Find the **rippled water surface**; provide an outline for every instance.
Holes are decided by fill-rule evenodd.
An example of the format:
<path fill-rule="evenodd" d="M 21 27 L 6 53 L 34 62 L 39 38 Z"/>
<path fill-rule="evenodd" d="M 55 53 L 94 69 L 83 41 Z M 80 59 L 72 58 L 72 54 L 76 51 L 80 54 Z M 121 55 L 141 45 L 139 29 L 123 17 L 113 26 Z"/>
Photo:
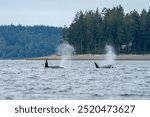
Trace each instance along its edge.
<path fill-rule="evenodd" d="M 94 61 L 66 61 L 64 69 L 45 69 L 44 66 L 45 61 L 36 61 L 14 60 L 0 60 L 0 99 L 150 99 L 150 61 L 115 61 L 115 69 L 96 69 L 94 65 Z M 49 64 L 54 65 L 59 65 L 61 61 L 49 61 Z M 104 61 L 96 61 L 99 65 L 106 64 Z"/>

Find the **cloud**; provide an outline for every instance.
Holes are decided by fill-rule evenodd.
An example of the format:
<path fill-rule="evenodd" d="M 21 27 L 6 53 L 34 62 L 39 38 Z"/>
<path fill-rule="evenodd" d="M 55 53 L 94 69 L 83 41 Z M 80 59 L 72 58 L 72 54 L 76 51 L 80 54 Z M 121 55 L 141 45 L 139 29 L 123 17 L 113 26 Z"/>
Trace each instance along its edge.
<path fill-rule="evenodd" d="M 15 24 L 32 25 L 36 24 L 51 25 L 62 26 L 66 25 L 69 26 L 69 24 L 73 21 L 74 15 L 75 17 L 76 12 L 81 10 L 83 11 L 90 10 L 94 10 L 98 7 L 101 11 L 104 7 L 109 8 L 111 8 L 120 4 L 122 5 L 125 10 L 125 12 L 129 12 L 134 9 L 138 10 L 139 12 L 144 8 L 148 10 L 149 8 L 150 1 L 146 0 L 0 0 L 1 4 L 0 5 L 0 23 L 3 24 L 9 24 L 13 23 Z"/>

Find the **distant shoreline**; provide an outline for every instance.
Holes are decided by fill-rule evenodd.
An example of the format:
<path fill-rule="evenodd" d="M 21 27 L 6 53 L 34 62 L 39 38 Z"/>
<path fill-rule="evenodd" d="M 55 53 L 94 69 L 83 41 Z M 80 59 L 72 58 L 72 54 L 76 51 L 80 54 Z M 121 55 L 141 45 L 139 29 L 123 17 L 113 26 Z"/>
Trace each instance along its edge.
<path fill-rule="evenodd" d="M 90 55 L 86 54 L 84 55 L 73 55 L 69 58 L 67 59 L 70 60 L 105 60 L 105 55 L 101 54 L 103 55 L 96 55 L 88 54 Z M 150 60 L 150 54 L 144 55 L 133 55 L 129 54 L 131 55 L 120 55 L 116 56 L 116 59 L 114 60 Z M 40 57 L 30 58 L 25 59 L 28 60 L 46 60 L 44 59 L 53 60 L 61 60 L 62 56 L 55 55 L 51 55 L 51 56 Z"/>

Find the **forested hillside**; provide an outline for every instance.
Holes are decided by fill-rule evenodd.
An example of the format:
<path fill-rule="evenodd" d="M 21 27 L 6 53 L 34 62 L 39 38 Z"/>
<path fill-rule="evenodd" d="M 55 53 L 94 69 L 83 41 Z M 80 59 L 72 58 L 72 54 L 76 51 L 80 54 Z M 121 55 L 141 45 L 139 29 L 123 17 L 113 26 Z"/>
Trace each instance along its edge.
<path fill-rule="evenodd" d="M 125 13 L 123 8 L 121 7 L 123 6 L 118 6 L 111 9 L 104 8 L 101 12 L 98 9 L 94 11 L 87 11 L 83 13 L 82 11 L 78 12 L 77 13 L 72 23 L 69 28 L 65 28 L 65 31 L 63 35 L 64 39 L 68 41 L 75 47 L 76 53 L 80 54 L 83 53 L 104 53 L 105 45 L 108 44 L 113 45 L 117 54 L 124 53 L 143 54 L 150 53 L 150 8 L 147 12 L 144 8 L 141 13 L 139 13 L 135 10 L 130 12 L 131 13 Z"/>
<path fill-rule="evenodd" d="M 37 57 L 51 55 L 49 54 L 54 54 L 57 47 L 59 43 L 62 36 L 63 29 L 61 28 L 45 26 L 24 26 L 20 25 L 16 26 L 12 25 L 7 25 L 9 26 L 0 26 L 0 59 L 7 59 L 20 58 Z"/>

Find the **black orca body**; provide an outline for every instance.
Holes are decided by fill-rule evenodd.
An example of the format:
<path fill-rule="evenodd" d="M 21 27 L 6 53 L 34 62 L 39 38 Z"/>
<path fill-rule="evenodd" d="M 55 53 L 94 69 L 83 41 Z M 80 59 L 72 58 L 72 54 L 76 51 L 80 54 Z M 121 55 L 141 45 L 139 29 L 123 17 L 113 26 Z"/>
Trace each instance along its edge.
<path fill-rule="evenodd" d="M 49 67 L 44 67 L 46 68 L 57 69 L 61 69 L 65 67 L 57 66 L 47 66 Z"/>
<path fill-rule="evenodd" d="M 65 67 L 57 66 L 59 65 L 55 66 L 48 66 L 48 62 L 46 58 L 45 64 L 45 68 L 46 68 L 59 69 L 63 68 Z"/>
<path fill-rule="evenodd" d="M 46 68 L 50 67 L 48 66 L 48 62 L 46 58 L 45 64 L 45 68 Z"/>
<path fill-rule="evenodd" d="M 96 68 L 114 68 L 114 66 L 113 65 L 109 65 L 101 66 L 99 67 L 95 61 L 94 63 Z"/>

